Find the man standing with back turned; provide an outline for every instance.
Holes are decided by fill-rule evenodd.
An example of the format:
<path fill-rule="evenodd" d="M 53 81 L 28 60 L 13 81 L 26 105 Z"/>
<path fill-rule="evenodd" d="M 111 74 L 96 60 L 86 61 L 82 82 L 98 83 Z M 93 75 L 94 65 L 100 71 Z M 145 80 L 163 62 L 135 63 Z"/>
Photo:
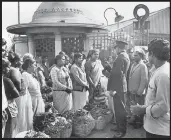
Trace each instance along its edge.
<path fill-rule="evenodd" d="M 118 55 L 118 56 L 113 64 L 113 67 L 111 72 L 110 75 L 108 83 L 107 90 L 110 91 L 110 94 L 113 98 L 115 114 L 117 127 L 116 133 L 113 137 L 117 138 L 124 137 L 126 133 L 127 122 L 126 117 L 125 102 L 124 97 L 127 92 L 127 80 L 126 82 L 127 73 L 130 63 L 129 57 L 127 53 L 126 52 L 126 45 L 129 45 L 125 42 L 121 41 L 116 41 L 116 45 L 115 48 Z"/>

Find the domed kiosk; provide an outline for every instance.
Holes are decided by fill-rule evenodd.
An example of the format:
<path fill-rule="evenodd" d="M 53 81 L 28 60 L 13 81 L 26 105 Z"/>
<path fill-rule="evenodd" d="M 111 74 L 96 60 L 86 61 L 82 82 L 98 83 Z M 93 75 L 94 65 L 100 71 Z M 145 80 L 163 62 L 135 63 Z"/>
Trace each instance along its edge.
<path fill-rule="evenodd" d="M 7 32 L 20 35 L 26 35 L 26 37 L 21 36 L 14 39 L 15 41 L 15 48 L 16 52 L 18 52 L 22 55 L 27 52 L 31 53 L 35 56 L 41 55 L 42 56 L 48 56 L 50 61 L 62 50 L 69 54 L 69 53 L 74 52 L 86 52 L 90 49 L 86 42 L 88 41 L 86 35 L 98 30 L 105 31 L 101 24 L 95 21 L 88 15 L 86 11 L 76 7 L 74 2 L 42 2 L 38 8 L 35 12 L 30 23 L 18 24 L 7 27 Z"/>

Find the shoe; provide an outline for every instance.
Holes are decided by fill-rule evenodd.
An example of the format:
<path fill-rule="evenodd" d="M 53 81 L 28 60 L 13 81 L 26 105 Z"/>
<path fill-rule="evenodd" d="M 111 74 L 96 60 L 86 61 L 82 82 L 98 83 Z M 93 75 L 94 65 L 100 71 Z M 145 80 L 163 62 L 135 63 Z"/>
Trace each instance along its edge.
<path fill-rule="evenodd" d="M 115 138 L 121 138 L 125 136 L 126 132 L 118 132 L 112 137 Z"/>

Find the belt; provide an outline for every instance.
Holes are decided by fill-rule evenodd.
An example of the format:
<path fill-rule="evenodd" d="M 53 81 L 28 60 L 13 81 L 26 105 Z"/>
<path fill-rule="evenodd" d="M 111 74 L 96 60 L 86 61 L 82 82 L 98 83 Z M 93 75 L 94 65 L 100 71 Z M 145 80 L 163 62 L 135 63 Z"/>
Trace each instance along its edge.
<path fill-rule="evenodd" d="M 52 90 L 55 91 L 66 91 L 64 90 Z"/>
<path fill-rule="evenodd" d="M 83 90 L 72 90 L 74 91 L 78 91 L 83 92 Z"/>

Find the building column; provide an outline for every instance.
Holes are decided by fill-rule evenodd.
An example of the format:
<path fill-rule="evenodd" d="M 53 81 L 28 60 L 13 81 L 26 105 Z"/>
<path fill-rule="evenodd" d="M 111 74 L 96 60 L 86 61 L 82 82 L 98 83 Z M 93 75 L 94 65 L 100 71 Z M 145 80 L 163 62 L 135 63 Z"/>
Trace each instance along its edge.
<path fill-rule="evenodd" d="M 59 54 L 60 51 L 62 51 L 62 47 L 61 38 L 61 34 L 55 34 L 55 56 Z"/>
<path fill-rule="evenodd" d="M 89 40 L 88 36 L 86 35 L 85 39 L 84 40 L 84 52 L 83 53 L 87 56 L 88 53 L 90 49 Z"/>
<path fill-rule="evenodd" d="M 28 35 L 28 52 L 34 56 L 36 55 L 36 52 L 34 44 L 33 36 L 32 35 Z"/>

